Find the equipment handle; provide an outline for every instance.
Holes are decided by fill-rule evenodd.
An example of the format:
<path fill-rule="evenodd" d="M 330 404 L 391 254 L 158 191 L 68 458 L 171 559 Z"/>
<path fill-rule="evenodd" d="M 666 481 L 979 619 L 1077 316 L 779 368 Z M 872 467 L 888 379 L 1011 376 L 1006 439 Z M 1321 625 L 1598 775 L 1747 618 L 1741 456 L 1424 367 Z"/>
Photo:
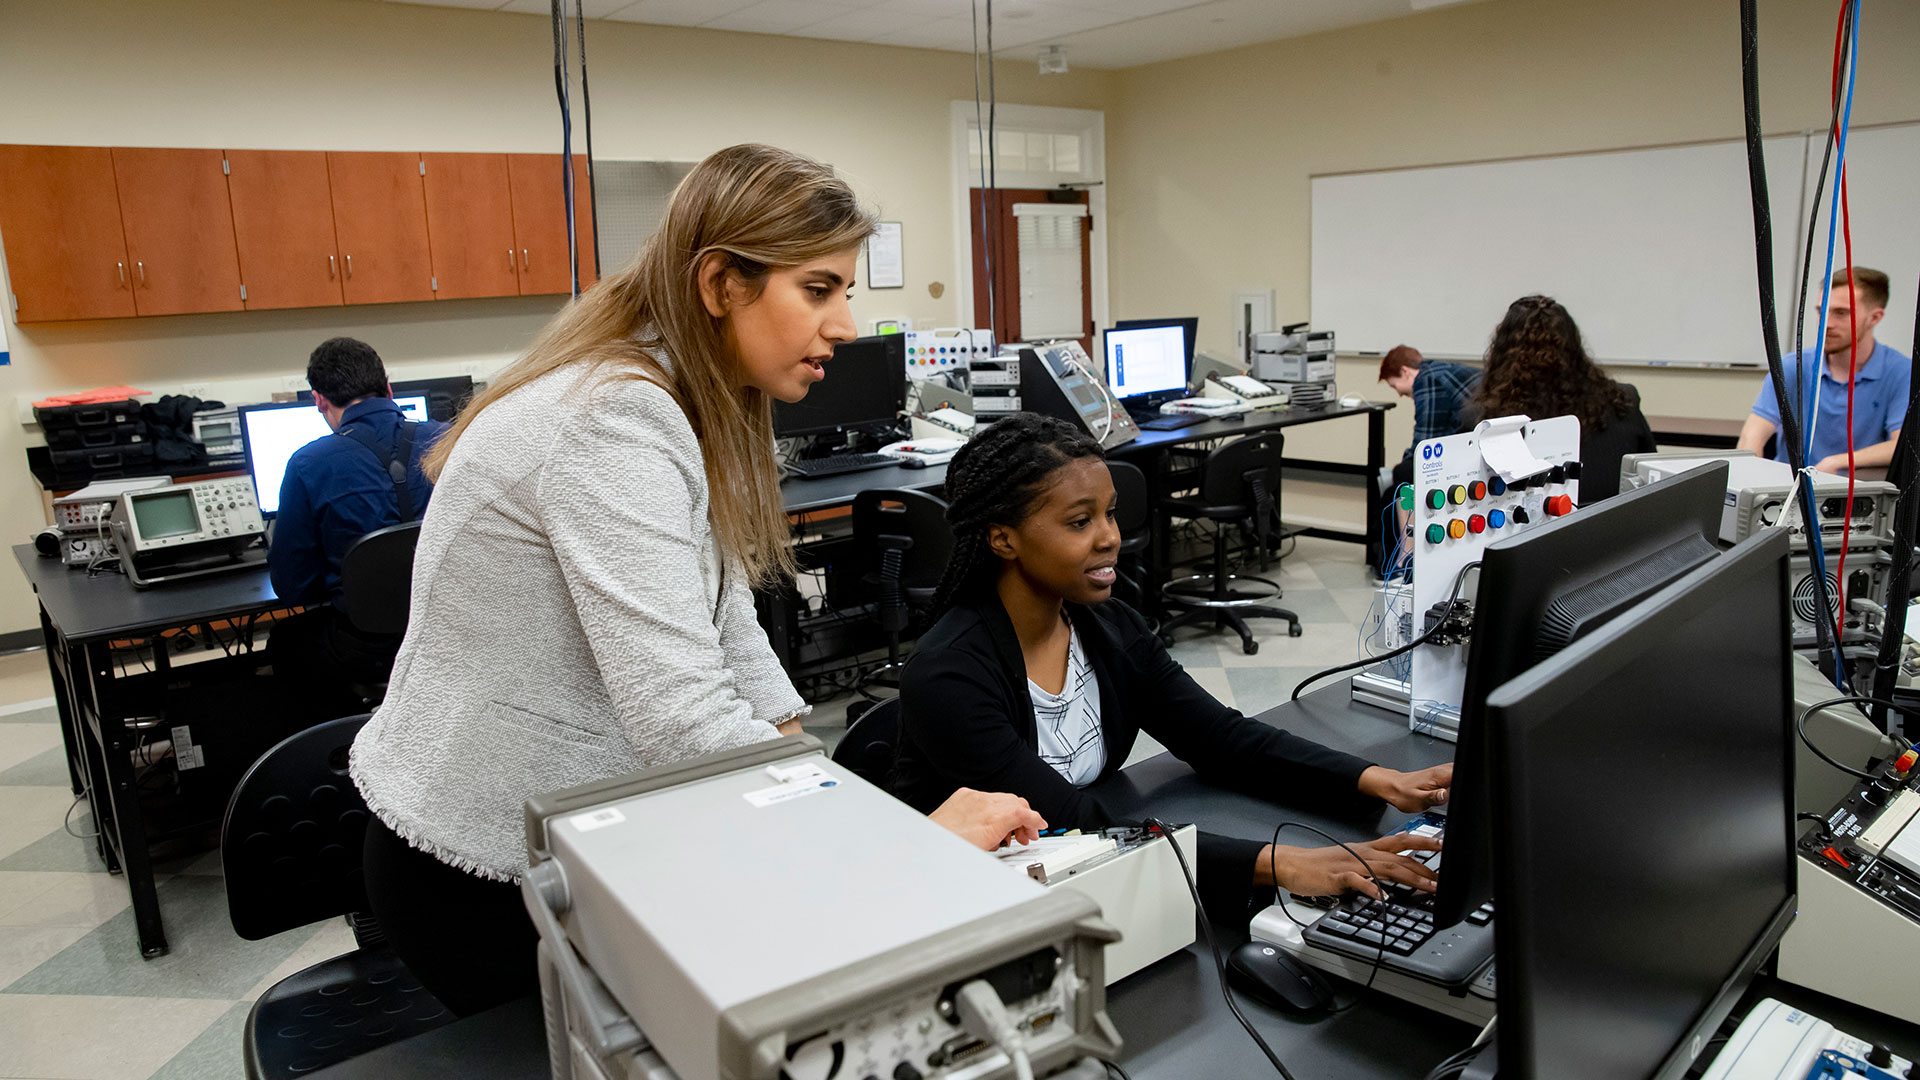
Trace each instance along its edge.
<path fill-rule="evenodd" d="M 565 878 L 558 864 L 549 859 L 529 868 L 521 882 L 522 897 L 567 993 L 576 1001 L 587 1028 L 584 1035 L 598 1057 L 604 1058 L 648 1045 L 648 1041 L 629 1015 L 615 1002 L 600 980 L 583 967 L 559 922 L 558 913 L 569 906 Z"/>

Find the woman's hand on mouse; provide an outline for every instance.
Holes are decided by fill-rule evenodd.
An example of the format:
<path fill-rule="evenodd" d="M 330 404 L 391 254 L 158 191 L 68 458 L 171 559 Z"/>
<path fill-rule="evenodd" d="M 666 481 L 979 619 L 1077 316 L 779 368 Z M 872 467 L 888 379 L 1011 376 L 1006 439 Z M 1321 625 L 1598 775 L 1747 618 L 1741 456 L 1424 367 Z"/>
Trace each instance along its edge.
<path fill-rule="evenodd" d="M 1256 868 L 1255 885 L 1277 885 L 1300 896 L 1335 895 L 1352 890 L 1379 899 L 1385 899 L 1354 857 L 1364 860 L 1373 877 L 1382 882 L 1398 882 L 1429 893 L 1435 889 L 1438 876 L 1425 865 L 1399 852 L 1442 850 L 1439 838 L 1403 833 L 1348 845 L 1352 852 L 1340 847 L 1304 848 L 1271 845 L 1262 851 Z"/>
<path fill-rule="evenodd" d="M 1454 765 L 1447 763 L 1415 772 L 1401 772 L 1378 766 L 1369 766 L 1358 778 L 1358 789 L 1362 794 L 1381 799 L 1403 812 L 1417 813 L 1447 802 Z"/>
<path fill-rule="evenodd" d="M 1007 793 L 988 793 L 962 787 L 929 815 L 930 819 L 983 850 L 993 851 L 1011 841 L 1024 845 L 1032 843 L 1048 825 L 1043 817 L 1031 809 L 1026 799 Z"/>

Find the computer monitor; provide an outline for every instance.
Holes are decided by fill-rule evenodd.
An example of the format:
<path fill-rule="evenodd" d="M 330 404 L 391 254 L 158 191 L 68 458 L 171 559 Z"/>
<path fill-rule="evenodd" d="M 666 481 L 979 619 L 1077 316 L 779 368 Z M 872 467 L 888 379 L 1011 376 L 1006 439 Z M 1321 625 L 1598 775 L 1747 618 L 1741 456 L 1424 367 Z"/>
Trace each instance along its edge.
<path fill-rule="evenodd" d="M 254 483 L 257 503 L 264 518 L 277 515 L 281 487 L 288 461 L 295 451 L 316 439 L 331 433 L 325 418 L 312 403 L 293 402 L 240 406 L 238 412 L 248 471 Z M 427 398 L 422 394 L 394 398 L 408 420 L 423 421 L 428 419 Z"/>
<path fill-rule="evenodd" d="M 1130 404 L 1145 406 L 1161 400 L 1185 397 L 1191 377 L 1191 348 L 1185 327 L 1177 323 L 1162 325 L 1109 329 L 1102 336 L 1107 385 L 1114 397 Z"/>
<path fill-rule="evenodd" d="M 1116 321 L 1113 328 L 1123 330 L 1175 326 L 1181 327 L 1184 332 L 1185 359 L 1190 371 L 1194 360 L 1197 341 L 1197 317 L 1173 317 L 1154 319 L 1128 319 Z"/>
<path fill-rule="evenodd" d="M 906 386 L 905 365 L 906 335 L 892 334 L 857 339 L 837 346 L 825 369 L 826 377 L 812 387 L 805 398 L 797 403 L 775 402 L 773 406 L 775 435 L 782 438 L 822 434 L 854 428 L 895 423 L 905 407 Z"/>
<path fill-rule="evenodd" d="M 1443 860 L 1433 907 L 1436 926 L 1451 927 L 1493 896 L 1489 777 L 1482 717 L 1488 693 L 1718 553 L 1718 533 L 1727 467 L 1721 461 L 1621 495 L 1487 547 L 1482 555 L 1463 688 Z"/>
<path fill-rule="evenodd" d="M 1787 616 L 1788 539 L 1771 529 L 1679 578 L 1593 634 L 1489 694 L 1485 721 L 1495 777 L 1496 935 L 1500 1001 L 1497 1050 L 1500 1080 L 1675 1080 L 1686 1073 L 1786 930 L 1796 908 L 1790 650 Z"/>
<path fill-rule="evenodd" d="M 408 380 L 390 383 L 392 394 L 396 400 L 418 396 L 426 400 L 426 418 L 440 422 L 451 422 L 472 397 L 474 386 L 471 376 L 461 375 L 439 378 Z M 303 403 L 312 403 L 312 390 L 298 391 L 296 400 Z"/>

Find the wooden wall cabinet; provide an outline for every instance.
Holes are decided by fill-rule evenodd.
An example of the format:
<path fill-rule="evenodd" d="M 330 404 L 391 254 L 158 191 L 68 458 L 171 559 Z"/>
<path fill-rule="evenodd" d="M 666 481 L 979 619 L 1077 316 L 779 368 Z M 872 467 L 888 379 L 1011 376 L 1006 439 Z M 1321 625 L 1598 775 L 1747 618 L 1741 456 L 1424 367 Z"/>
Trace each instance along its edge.
<path fill-rule="evenodd" d="M 427 153 L 420 156 L 426 168 L 424 180 L 428 227 L 432 253 L 432 268 L 438 299 L 509 296 L 519 294 L 519 253 L 515 243 L 513 208 L 507 154 Z"/>
<path fill-rule="evenodd" d="M 245 308 L 255 310 L 342 305 L 342 265 L 336 244 L 327 157 L 323 151 L 241 151 L 227 151 L 229 174 L 227 178 L 240 271 L 246 288 Z"/>
<path fill-rule="evenodd" d="M 349 304 L 433 300 L 432 265 L 420 155 L 416 152 L 327 152 L 335 234 L 341 257 L 344 300 Z"/>
<path fill-rule="evenodd" d="M 0 145 L 0 237 L 4 243 L 18 322 L 130 317 L 137 314 L 110 149 L 106 148 Z"/>
<path fill-rule="evenodd" d="M 242 310 L 242 285 L 222 152 L 218 150 L 150 148 L 113 148 L 111 154 L 137 315 L 157 315 Z"/>
<path fill-rule="evenodd" d="M 572 292 L 572 273 L 569 260 L 563 181 L 559 155 L 508 154 L 516 245 L 520 259 L 519 291 L 523 296 Z M 580 283 L 583 290 L 598 278 L 593 248 L 591 198 L 585 158 L 576 155 L 572 163 L 575 193 L 575 227 L 580 263 Z"/>

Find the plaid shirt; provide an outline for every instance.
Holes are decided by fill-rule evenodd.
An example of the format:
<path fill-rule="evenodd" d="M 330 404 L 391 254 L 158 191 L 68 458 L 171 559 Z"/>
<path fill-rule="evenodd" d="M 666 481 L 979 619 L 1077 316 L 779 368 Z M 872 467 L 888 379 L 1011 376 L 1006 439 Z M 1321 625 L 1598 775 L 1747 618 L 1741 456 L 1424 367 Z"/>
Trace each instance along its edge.
<path fill-rule="evenodd" d="M 1412 388 L 1415 416 L 1413 444 L 1406 450 L 1405 459 L 1410 460 L 1416 447 L 1424 441 L 1458 433 L 1461 412 L 1477 387 L 1481 374 L 1478 369 L 1447 361 L 1427 360 L 1419 366 Z"/>

